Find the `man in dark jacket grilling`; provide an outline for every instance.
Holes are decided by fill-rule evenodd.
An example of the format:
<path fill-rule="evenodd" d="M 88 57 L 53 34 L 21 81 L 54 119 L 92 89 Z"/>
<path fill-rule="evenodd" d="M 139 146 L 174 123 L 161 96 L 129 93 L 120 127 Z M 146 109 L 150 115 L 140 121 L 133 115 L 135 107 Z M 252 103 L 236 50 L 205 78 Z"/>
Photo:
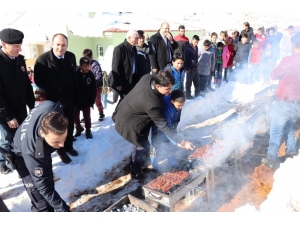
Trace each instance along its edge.
<path fill-rule="evenodd" d="M 113 115 L 113 119 L 115 123 L 115 129 L 124 139 L 133 144 L 133 150 L 131 154 L 131 173 L 132 177 L 140 180 L 144 178 L 141 169 L 149 156 L 150 144 L 148 140 L 150 129 L 153 123 L 170 138 L 176 141 L 177 145 L 188 150 L 193 150 L 194 148 L 193 144 L 184 140 L 177 134 L 175 130 L 170 127 L 167 120 L 164 116 L 163 105 L 163 96 L 166 96 L 170 94 L 175 81 L 172 75 L 169 71 L 161 71 L 155 76 L 148 74 L 143 76 L 137 85 L 133 89 L 118 105 Z"/>

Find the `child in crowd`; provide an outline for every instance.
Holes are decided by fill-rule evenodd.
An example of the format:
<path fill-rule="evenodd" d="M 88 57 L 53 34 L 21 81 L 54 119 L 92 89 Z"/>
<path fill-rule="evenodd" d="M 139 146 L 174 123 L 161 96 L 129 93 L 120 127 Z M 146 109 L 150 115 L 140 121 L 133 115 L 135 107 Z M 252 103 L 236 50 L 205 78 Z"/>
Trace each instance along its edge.
<path fill-rule="evenodd" d="M 181 50 L 175 50 L 172 59 L 172 64 L 168 64 L 163 70 L 167 70 L 171 72 L 175 80 L 175 84 L 173 85 L 172 90 L 184 90 L 184 82 L 185 72 L 183 69 L 184 60 L 184 56 Z"/>
<path fill-rule="evenodd" d="M 101 101 L 103 104 L 104 109 L 108 108 L 107 107 L 107 99 L 108 95 L 110 92 L 110 90 L 108 82 L 108 75 L 106 71 L 102 71 L 103 85 L 102 90 Z"/>
<path fill-rule="evenodd" d="M 232 74 L 233 60 L 234 54 L 234 50 L 233 39 L 232 37 L 228 37 L 227 41 L 224 46 L 222 55 L 223 65 L 223 70 L 224 78 L 223 80 L 227 82 L 230 80 L 232 80 L 232 78 L 228 79 L 228 71 L 231 75 Z"/>
<path fill-rule="evenodd" d="M 261 28 L 258 28 L 256 35 L 255 33 L 255 38 L 259 43 L 259 48 L 260 46 L 263 50 L 264 49 L 266 40 L 267 40 L 266 35 L 263 34 L 264 30 L 263 32 L 263 27 L 259 27 Z"/>
<path fill-rule="evenodd" d="M 159 130 L 154 133 L 152 131 L 152 137 L 151 139 L 152 145 L 155 149 L 152 152 L 150 156 L 152 164 L 154 170 L 158 171 L 159 169 L 158 162 L 167 158 L 168 160 L 169 166 L 175 168 L 179 165 L 176 159 L 174 151 L 177 148 L 173 145 L 176 145 L 176 142 L 171 139 Z M 173 90 L 170 96 L 164 96 L 164 115 L 168 122 L 171 128 L 176 131 L 179 121 L 180 123 L 181 112 L 186 100 L 186 96 L 183 90 Z"/>
<path fill-rule="evenodd" d="M 198 69 L 199 74 L 200 78 L 200 86 L 199 91 L 200 89 L 200 94 L 198 94 L 202 97 L 206 97 L 204 93 L 206 90 L 207 85 L 209 80 L 212 73 L 215 69 L 215 50 L 212 46 L 211 42 L 209 40 L 205 40 L 203 43 L 203 45 L 199 50 Z"/>
<path fill-rule="evenodd" d="M 215 87 L 219 87 L 221 86 L 222 76 L 222 70 L 223 72 L 222 66 L 223 62 L 222 60 L 222 56 L 224 44 L 222 42 L 218 42 L 217 45 L 218 50 L 217 54 L 216 65 L 216 70 L 214 82 L 215 82 Z M 229 56 L 228 54 L 228 58 L 229 60 Z"/>
<path fill-rule="evenodd" d="M 89 139 L 93 138 L 92 134 L 91 133 L 91 122 L 90 107 L 93 107 L 95 101 L 96 95 L 96 81 L 94 75 L 90 70 L 89 68 L 90 62 L 89 58 L 83 56 L 80 60 L 80 65 L 77 71 L 77 77 L 79 85 L 79 92 L 80 99 L 79 97 L 79 102 L 76 106 L 74 122 L 76 127 L 76 131 L 75 136 L 76 137 L 81 135 L 81 133 L 84 129 L 80 124 L 80 111 L 82 111 L 86 130 L 86 138 Z"/>
<path fill-rule="evenodd" d="M 243 34 L 241 38 L 241 42 L 238 42 L 238 44 L 234 46 L 235 56 L 234 55 L 235 67 L 234 72 L 235 80 L 240 82 L 243 83 L 245 82 L 245 78 L 247 75 L 247 70 L 248 58 L 250 50 L 252 47 L 253 46 L 249 43 L 248 42 L 248 36 L 247 34 Z"/>
<path fill-rule="evenodd" d="M 253 46 L 249 53 L 248 62 L 248 67 L 249 71 L 248 76 L 248 83 L 252 84 L 260 80 L 260 73 L 261 75 L 260 66 L 261 66 L 263 49 L 260 45 L 258 40 L 256 38 L 253 42 Z"/>
<path fill-rule="evenodd" d="M 274 54 L 272 46 L 272 42 L 267 41 L 266 43 L 266 47 L 264 51 L 263 52 L 262 56 L 261 71 L 263 75 L 264 84 L 270 82 L 270 77 L 271 71 L 275 68 L 276 64 L 276 57 Z"/>

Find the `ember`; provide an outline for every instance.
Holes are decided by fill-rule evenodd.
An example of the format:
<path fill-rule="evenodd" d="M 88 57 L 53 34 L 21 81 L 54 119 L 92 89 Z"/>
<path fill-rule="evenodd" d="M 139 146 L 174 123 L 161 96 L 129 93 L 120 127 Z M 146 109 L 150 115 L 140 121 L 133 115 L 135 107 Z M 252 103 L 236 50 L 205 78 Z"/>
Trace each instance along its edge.
<path fill-rule="evenodd" d="M 142 209 L 131 204 L 126 204 L 121 207 L 119 208 L 116 207 L 112 208 L 113 209 L 109 212 L 146 212 L 146 211 Z"/>

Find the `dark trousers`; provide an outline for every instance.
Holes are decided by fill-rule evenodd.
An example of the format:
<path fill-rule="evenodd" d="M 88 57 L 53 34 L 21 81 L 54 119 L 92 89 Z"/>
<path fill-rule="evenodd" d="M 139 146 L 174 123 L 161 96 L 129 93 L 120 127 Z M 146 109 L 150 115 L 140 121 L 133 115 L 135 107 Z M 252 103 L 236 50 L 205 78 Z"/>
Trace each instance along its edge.
<path fill-rule="evenodd" d="M 185 85 L 186 93 L 187 96 L 191 96 L 191 89 L 192 83 L 194 84 L 195 92 L 195 96 L 199 94 L 200 90 L 199 89 L 200 82 L 199 77 L 198 68 L 194 68 L 187 72 L 186 81 Z"/>
<path fill-rule="evenodd" d="M 23 157 L 15 155 L 16 160 L 15 161 L 16 169 L 21 178 L 27 193 L 31 201 L 32 206 L 31 207 L 31 211 L 34 212 L 54 212 L 54 208 L 49 204 L 39 192 L 25 164 Z"/>
<path fill-rule="evenodd" d="M 144 165 L 147 160 L 150 156 L 149 155 L 150 148 L 150 144 L 147 137 L 142 146 L 138 146 L 134 145 L 132 146 L 132 150 L 130 159 L 131 169 L 131 173 L 136 174 L 141 173 L 141 169 Z M 146 136 L 148 137 L 148 135 Z"/>
<path fill-rule="evenodd" d="M 206 88 L 208 81 L 211 76 L 209 75 L 199 75 L 200 79 L 200 92 L 204 92 Z"/>
<path fill-rule="evenodd" d="M 11 143 L 13 139 L 15 133 L 17 129 L 13 129 L 9 127 L 7 123 L 2 123 L 4 124 L 0 124 L 0 148 L 1 146 L 4 150 L 9 151 L 11 147 Z M 0 167 L 4 165 L 5 165 L 5 160 L 2 154 L 0 152 Z"/>
<path fill-rule="evenodd" d="M 208 78 L 206 87 L 211 87 L 212 78 L 215 76 L 215 71 L 216 70 L 212 71 Z"/>
<path fill-rule="evenodd" d="M 65 155 L 68 150 L 73 149 L 73 143 L 74 137 L 73 139 L 74 126 L 75 108 L 75 106 L 70 106 L 68 107 L 64 107 L 64 114 L 68 119 L 69 123 L 68 124 L 68 132 L 66 140 L 64 144 L 64 147 L 57 150 L 57 153 L 60 155 Z"/>
<path fill-rule="evenodd" d="M 101 99 L 102 91 L 102 87 L 98 87 L 97 90 L 95 102 L 95 104 L 99 112 L 102 111 L 103 111 L 104 108 L 101 100 L 102 98 Z"/>
<path fill-rule="evenodd" d="M 79 109 L 77 107 L 75 110 L 75 118 L 74 120 L 75 126 L 79 127 L 80 125 L 80 111 L 82 111 L 84 120 L 85 122 L 85 127 L 87 130 L 91 129 L 91 122 L 90 107 L 88 106 L 84 107 L 83 107 Z"/>

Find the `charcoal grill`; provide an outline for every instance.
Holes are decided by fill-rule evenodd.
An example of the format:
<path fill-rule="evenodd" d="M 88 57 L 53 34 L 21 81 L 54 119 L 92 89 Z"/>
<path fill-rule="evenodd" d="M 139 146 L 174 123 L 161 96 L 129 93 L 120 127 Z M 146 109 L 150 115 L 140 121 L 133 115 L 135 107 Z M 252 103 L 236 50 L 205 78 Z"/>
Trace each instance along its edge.
<path fill-rule="evenodd" d="M 200 174 L 198 174 L 192 175 L 181 183 L 173 187 L 170 191 L 166 192 L 163 192 L 159 190 L 149 188 L 147 185 L 143 185 L 143 189 L 145 197 L 146 200 L 158 203 L 167 207 L 169 207 L 170 211 L 173 212 L 174 210 L 174 206 L 177 201 L 184 197 L 186 197 L 187 201 L 191 201 L 191 195 L 194 195 L 195 193 L 199 193 L 199 188 L 197 188 L 205 179 L 206 181 L 206 189 L 205 189 L 201 191 L 205 191 L 208 201 L 209 199 L 209 185 L 208 170 L 207 170 Z"/>

